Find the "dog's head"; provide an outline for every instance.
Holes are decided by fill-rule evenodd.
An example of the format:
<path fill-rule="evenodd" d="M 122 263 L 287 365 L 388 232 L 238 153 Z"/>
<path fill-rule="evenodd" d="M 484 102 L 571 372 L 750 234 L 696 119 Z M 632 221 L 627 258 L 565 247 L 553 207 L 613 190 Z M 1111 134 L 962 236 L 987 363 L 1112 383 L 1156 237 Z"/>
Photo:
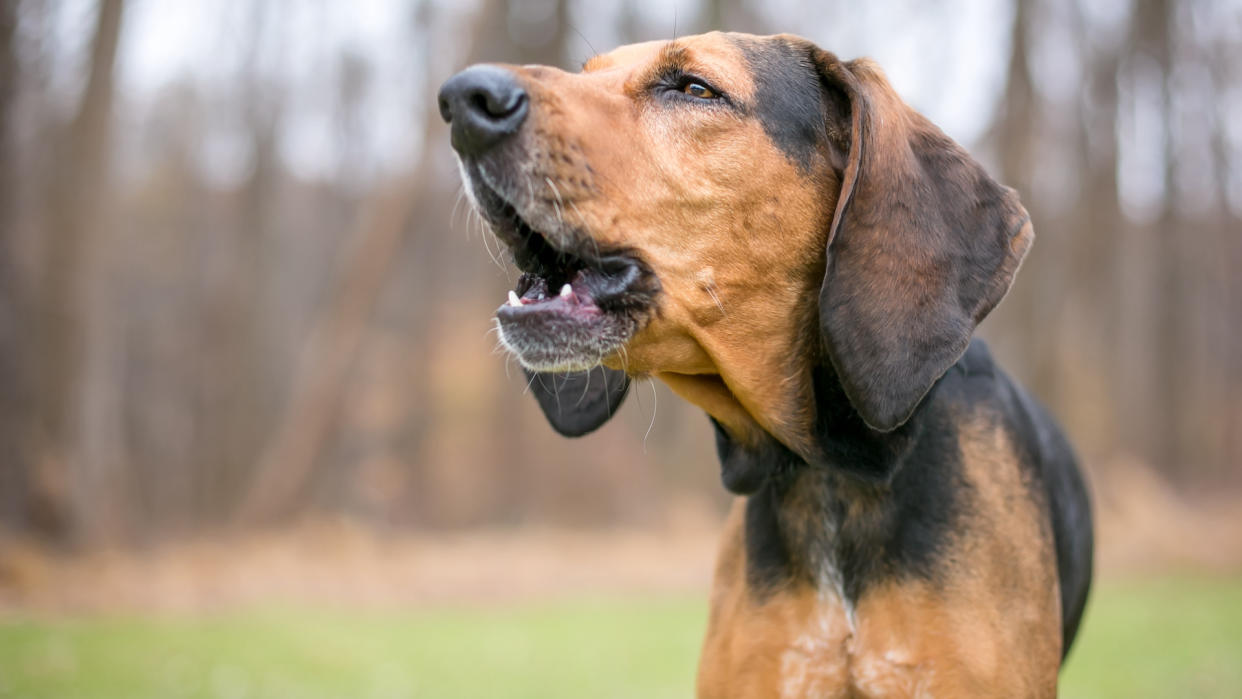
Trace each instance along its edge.
<path fill-rule="evenodd" d="M 578 74 L 542 66 L 475 66 L 450 79 L 439 93 L 442 116 L 449 121 L 467 192 L 525 274 L 497 315 L 502 342 L 531 372 L 569 372 L 569 379 L 537 380 L 535 390 L 555 428 L 580 435 L 605 421 L 624 395 L 628 375 L 654 375 L 712 415 L 734 441 L 757 446 L 769 434 L 801 457 L 815 459 L 812 368 L 830 362 L 854 410 L 875 430 L 888 431 L 904 424 L 931 386 L 964 353 L 975 326 L 1003 297 L 1034 233 L 1013 191 L 996 183 L 954 142 L 903 103 L 874 64 L 864 60 L 844 62 L 799 37 L 713 34 L 627 46 L 589 60 Z"/>

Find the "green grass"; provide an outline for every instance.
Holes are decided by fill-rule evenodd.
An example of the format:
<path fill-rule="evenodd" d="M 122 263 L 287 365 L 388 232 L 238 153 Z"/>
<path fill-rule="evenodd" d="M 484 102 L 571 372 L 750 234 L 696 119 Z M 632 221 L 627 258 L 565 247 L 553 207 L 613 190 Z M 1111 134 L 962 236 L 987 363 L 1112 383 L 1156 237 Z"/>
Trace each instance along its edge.
<path fill-rule="evenodd" d="M 706 612 L 702 598 L 625 598 L 525 606 L 511 610 L 479 609 L 391 613 L 276 609 L 191 618 L 104 618 L 0 621 L 0 697 L 75 699 L 175 699 L 179 697 L 255 699 L 406 697 L 451 698 L 687 697 L 692 695 L 694 668 Z M 1153 582 L 1110 584 L 1096 590 L 1083 631 L 1063 675 L 1062 697 L 1237 697 L 1242 687 L 1242 582 L 1171 579 Z"/>
<path fill-rule="evenodd" d="M 694 659 L 705 619 L 704 604 L 686 599 L 627 599 L 525 606 L 514 610 L 482 609 L 394 613 L 274 610 L 187 619 L 127 618 L 0 623 L 0 697 L 76 699 L 195 698 L 434 698 L 687 697 L 693 686 Z"/>
<path fill-rule="evenodd" d="M 1242 697 L 1242 580 L 1173 579 L 1109 584 L 1096 588 L 1088 606 L 1083 628 L 1062 674 L 1062 696 L 1071 699 L 1110 697 L 1137 699 Z"/>

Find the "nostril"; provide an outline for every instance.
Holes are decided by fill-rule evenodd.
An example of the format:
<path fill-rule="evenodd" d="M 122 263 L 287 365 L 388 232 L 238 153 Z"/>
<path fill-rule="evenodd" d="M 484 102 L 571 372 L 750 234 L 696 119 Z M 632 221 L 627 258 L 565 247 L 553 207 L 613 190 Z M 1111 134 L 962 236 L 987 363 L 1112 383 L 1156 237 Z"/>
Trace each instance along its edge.
<path fill-rule="evenodd" d="M 471 95 L 468 101 L 470 108 L 491 119 L 502 119 L 512 114 L 520 108 L 525 98 L 525 92 L 513 85 L 513 89 L 505 91 L 482 90 Z"/>
<path fill-rule="evenodd" d="M 443 120 L 447 123 L 451 123 L 452 119 L 452 115 L 451 106 L 448 99 L 441 95 L 438 100 L 440 114 Z"/>
<path fill-rule="evenodd" d="M 502 116 L 508 117 L 522 109 L 525 105 L 527 97 L 524 91 L 519 90 L 511 95 L 507 105 Z"/>
<path fill-rule="evenodd" d="M 469 106 L 475 110 L 489 116 L 495 116 L 490 108 L 488 96 L 481 92 L 477 92 L 469 97 Z"/>

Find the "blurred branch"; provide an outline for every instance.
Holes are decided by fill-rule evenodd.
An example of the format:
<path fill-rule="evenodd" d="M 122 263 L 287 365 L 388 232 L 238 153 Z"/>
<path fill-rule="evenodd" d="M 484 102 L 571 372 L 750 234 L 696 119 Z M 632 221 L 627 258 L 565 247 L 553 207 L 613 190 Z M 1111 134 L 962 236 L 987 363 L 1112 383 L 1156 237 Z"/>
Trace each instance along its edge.
<path fill-rule="evenodd" d="M 418 188 L 415 175 L 401 178 L 380 189 L 363 207 L 359 222 L 346 244 L 353 249 L 336 280 L 330 299 L 314 326 L 298 365 L 289 402 L 277 427 L 259 459 L 253 481 L 235 516 L 240 523 L 254 523 L 286 512 L 303 487 L 330 432 L 352 364 L 365 337 L 368 320 L 380 296 L 411 215 Z"/>

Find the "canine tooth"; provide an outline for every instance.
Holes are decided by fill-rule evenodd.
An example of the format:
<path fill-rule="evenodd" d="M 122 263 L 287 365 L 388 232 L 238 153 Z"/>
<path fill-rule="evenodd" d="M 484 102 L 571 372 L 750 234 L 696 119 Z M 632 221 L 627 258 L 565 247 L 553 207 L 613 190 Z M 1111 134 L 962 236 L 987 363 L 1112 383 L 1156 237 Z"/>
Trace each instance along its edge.
<path fill-rule="evenodd" d="M 517 307 L 522 305 L 520 300 L 515 291 L 511 290 L 508 293 L 508 305 Z"/>
<path fill-rule="evenodd" d="M 569 298 L 573 293 L 571 284 L 567 283 L 562 286 L 560 293 L 561 298 Z"/>

